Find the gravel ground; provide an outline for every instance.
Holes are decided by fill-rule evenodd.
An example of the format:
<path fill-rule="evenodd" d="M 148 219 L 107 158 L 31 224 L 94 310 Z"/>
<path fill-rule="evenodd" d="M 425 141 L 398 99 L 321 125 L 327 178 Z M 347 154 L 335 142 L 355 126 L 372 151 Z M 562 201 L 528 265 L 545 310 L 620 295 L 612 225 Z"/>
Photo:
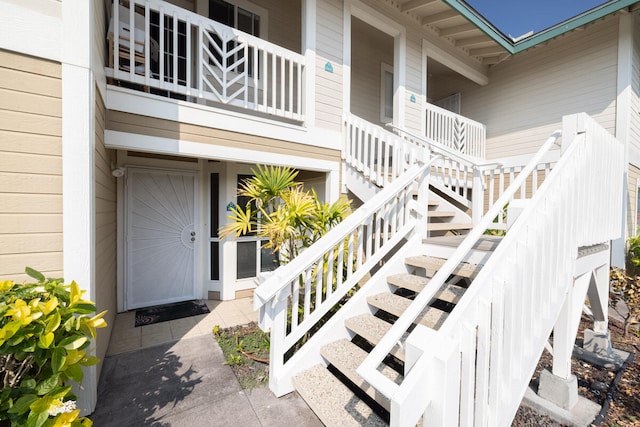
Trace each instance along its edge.
<path fill-rule="evenodd" d="M 640 427 L 640 337 L 637 333 L 629 332 L 626 338 L 623 338 L 622 324 L 616 320 L 610 319 L 610 333 L 613 347 L 629 352 L 635 352 L 634 362 L 628 366 L 614 390 L 613 398 L 605 418 L 599 425 L 609 427 Z M 601 405 L 605 402 L 608 389 L 616 375 L 614 371 L 598 367 L 574 358 L 572 362 L 572 371 L 578 380 L 578 394 Z M 532 426 L 557 427 L 562 425 L 545 416 L 541 416 L 528 408 L 521 405 L 511 426 L 519 427 Z M 552 362 L 551 356 L 545 351 L 542 356 L 531 382 L 534 387 L 537 382 L 538 376 L 542 369 L 551 370 Z M 584 328 L 589 327 L 590 323 L 583 317 L 578 335 L 578 341 L 582 341 Z"/>

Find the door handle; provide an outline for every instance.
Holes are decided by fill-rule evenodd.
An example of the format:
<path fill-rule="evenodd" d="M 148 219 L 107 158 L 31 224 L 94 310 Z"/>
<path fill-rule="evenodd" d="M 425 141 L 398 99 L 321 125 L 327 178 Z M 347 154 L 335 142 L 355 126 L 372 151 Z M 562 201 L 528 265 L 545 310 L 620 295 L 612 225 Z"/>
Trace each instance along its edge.
<path fill-rule="evenodd" d="M 195 237 L 196 235 L 195 231 L 193 231 L 190 233 L 191 237 L 191 241 L 193 242 L 195 241 Z"/>

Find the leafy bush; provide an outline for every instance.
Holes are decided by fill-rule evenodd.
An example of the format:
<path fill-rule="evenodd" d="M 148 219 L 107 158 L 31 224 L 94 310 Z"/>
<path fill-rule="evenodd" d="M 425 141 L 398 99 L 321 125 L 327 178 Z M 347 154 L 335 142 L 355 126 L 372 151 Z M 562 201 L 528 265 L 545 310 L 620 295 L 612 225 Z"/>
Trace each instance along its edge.
<path fill-rule="evenodd" d="M 26 273 L 38 283 L 17 284 L 12 281 L 0 281 L 0 379 L 3 387 L 0 395 L 0 424 L 10 422 L 12 426 L 38 427 L 43 426 L 91 426 L 92 422 L 87 418 L 79 418 L 80 409 L 76 409 L 75 398 L 71 391 L 70 381 L 81 384 L 83 377 L 82 366 L 96 365 L 100 361 L 89 353 L 90 338 L 96 338 L 96 329 L 106 327 L 103 317 L 106 311 L 94 316 L 96 309 L 94 302 L 82 299 L 82 292 L 75 282 L 65 286 L 61 279 L 49 279 L 33 269 L 27 268 Z"/>
<path fill-rule="evenodd" d="M 628 239 L 627 244 L 628 244 L 627 248 L 626 267 L 628 272 L 632 275 L 636 275 L 640 274 L 640 235 L 636 236 Z"/>

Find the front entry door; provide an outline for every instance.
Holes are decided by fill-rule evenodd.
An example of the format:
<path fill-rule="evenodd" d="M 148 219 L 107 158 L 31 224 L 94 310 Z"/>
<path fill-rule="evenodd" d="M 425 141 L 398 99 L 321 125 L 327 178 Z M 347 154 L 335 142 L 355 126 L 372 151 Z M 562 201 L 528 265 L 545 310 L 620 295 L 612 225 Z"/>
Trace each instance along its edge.
<path fill-rule="evenodd" d="M 195 259 L 196 235 L 195 230 L 196 208 L 196 173 L 131 168 L 127 175 L 126 200 L 126 309 L 131 309 L 194 299 L 196 295 L 195 282 Z"/>

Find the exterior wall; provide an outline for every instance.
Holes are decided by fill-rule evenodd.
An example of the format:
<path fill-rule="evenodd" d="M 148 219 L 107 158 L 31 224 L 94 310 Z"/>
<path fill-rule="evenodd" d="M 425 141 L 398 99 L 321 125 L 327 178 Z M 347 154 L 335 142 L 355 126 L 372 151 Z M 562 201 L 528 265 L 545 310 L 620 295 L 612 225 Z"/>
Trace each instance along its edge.
<path fill-rule="evenodd" d="M 341 0 L 318 0 L 317 4 L 316 61 L 316 84 L 315 88 L 316 102 L 316 126 L 333 131 L 340 132 L 342 128 L 343 68 L 343 14 L 343 4 Z"/>
<path fill-rule="evenodd" d="M 301 0 L 292 1 L 290 0 L 252 0 L 253 3 L 263 8 L 268 10 L 268 33 L 267 40 L 278 45 L 295 52 L 301 53 Z"/>
<path fill-rule="evenodd" d="M 226 131 L 218 129 L 137 115 L 115 111 L 109 111 L 107 115 L 107 122 L 106 129 L 123 132 L 206 144 L 265 152 L 340 162 L 340 151 L 321 147 L 304 145 L 285 141 Z M 259 162 L 260 154 L 256 153 L 255 161 Z"/>
<path fill-rule="evenodd" d="M 356 18 L 352 18 L 352 41 L 351 70 L 351 112 L 356 115 L 372 123 L 382 124 L 381 117 L 381 62 L 393 67 L 394 58 L 393 53 L 394 47 L 393 38 Z"/>
<path fill-rule="evenodd" d="M 615 121 L 617 66 L 618 19 L 615 15 L 609 17 L 590 25 L 582 31 L 574 31 L 550 42 L 544 46 L 521 53 L 491 68 L 489 75 L 489 84 L 482 87 L 470 87 L 462 90 L 462 114 L 487 125 L 487 158 L 503 157 L 534 152 L 554 130 L 561 129 L 561 116 L 584 111 L 613 133 L 615 133 Z"/>
<path fill-rule="evenodd" d="M 21 281 L 27 277 L 23 273 L 26 265 L 39 270 L 49 277 L 63 277 L 62 238 L 62 137 L 61 67 L 58 63 L 0 50 L 0 267 L 0 280 L 9 279 Z"/>
<path fill-rule="evenodd" d="M 103 100 L 96 88 L 95 125 L 95 161 L 94 168 L 95 186 L 95 277 L 96 301 L 98 312 L 109 310 L 105 318 L 109 328 L 97 334 L 96 349 L 96 356 L 103 361 L 108 347 L 110 333 L 113 327 L 117 310 L 116 292 L 117 288 L 117 255 L 116 238 L 117 234 L 116 187 L 116 179 L 111 174 L 111 165 L 115 160 L 115 152 L 104 147 L 104 139 L 105 109 Z"/>

